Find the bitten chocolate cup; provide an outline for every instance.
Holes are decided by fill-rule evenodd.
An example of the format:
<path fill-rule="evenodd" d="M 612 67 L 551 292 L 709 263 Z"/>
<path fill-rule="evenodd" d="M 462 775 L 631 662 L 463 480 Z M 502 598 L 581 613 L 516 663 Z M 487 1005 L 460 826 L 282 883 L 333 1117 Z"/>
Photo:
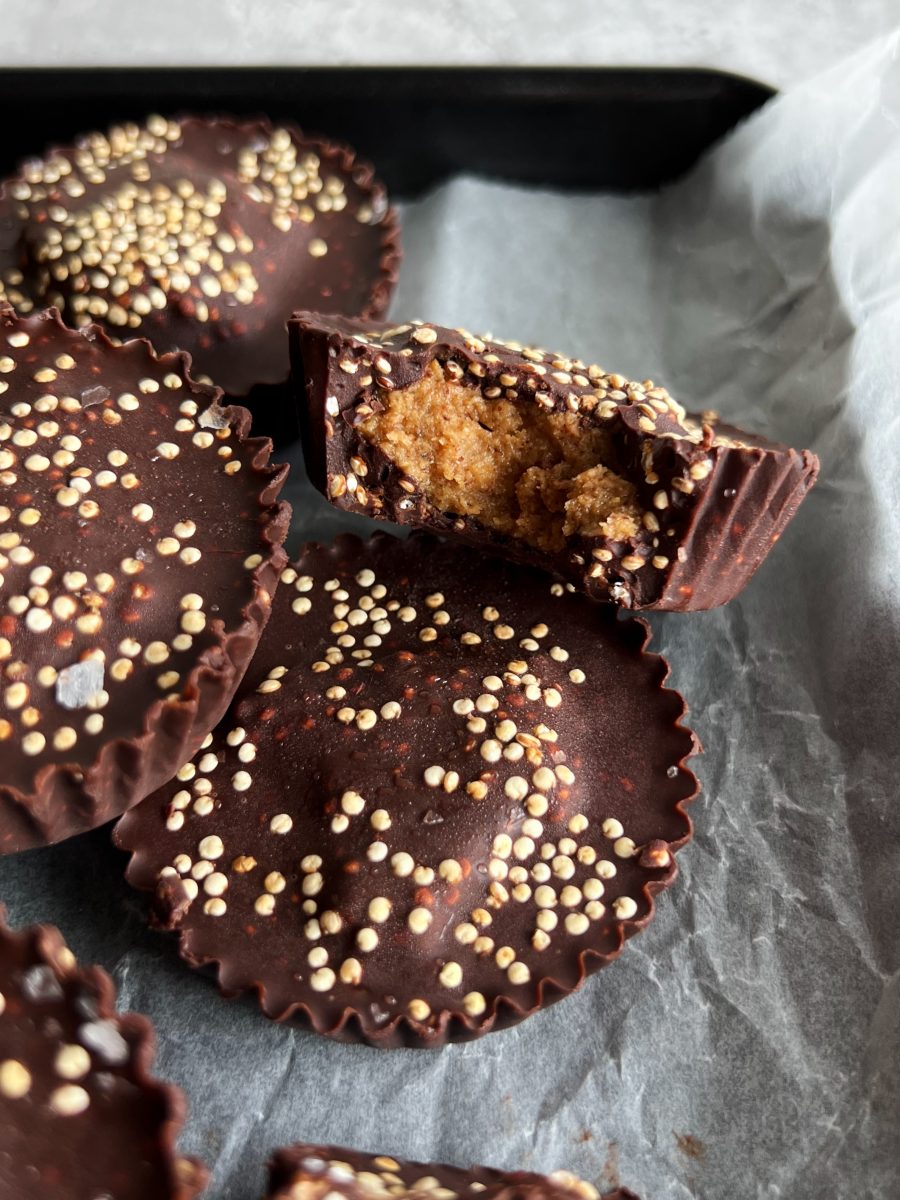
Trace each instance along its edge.
<path fill-rule="evenodd" d="M 53 304 L 76 329 L 96 321 L 116 338 L 147 336 L 159 352 L 182 350 L 191 354 L 194 374 L 207 375 L 231 397 L 244 400 L 254 413 L 255 433 L 296 437 L 296 412 L 287 384 L 289 368 L 284 324 L 293 307 L 303 306 L 374 317 L 385 311 L 397 276 L 400 254 L 399 225 L 372 167 L 344 145 L 306 136 L 291 123 L 274 127 L 265 119 L 186 117 L 175 121 L 153 116 L 142 126 L 128 124 L 82 137 L 73 147 L 52 149 L 0 186 L 0 295 L 22 313 Z"/>
<path fill-rule="evenodd" d="M 208 1171 L 197 1161 L 176 1156 L 174 1144 L 186 1113 L 181 1091 L 150 1076 L 154 1049 L 153 1029 L 147 1017 L 116 1012 L 114 984 L 100 967 L 80 968 L 56 928 L 36 925 L 13 933 L 5 925 L 0 908 L 0 1193 L 11 1200 L 193 1200 L 204 1188 Z"/>
<path fill-rule="evenodd" d="M 557 1171 L 548 1176 L 524 1171 L 502 1171 L 480 1165 L 464 1169 L 442 1164 L 413 1162 L 382 1155 L 365 1154 L 345 1148 L 302 1143 L 276 1151 L 270 1163 L 268 1200 L 325 1200 L 325 1196 L 342 1197 L 346 1200 L 552 1200 L 640 1200 L 633 1192 L 621 1187 L 601 1194 L 597 1188 L 567 1171 Z"/>
<path fill-rule="evenodd" d="M 300 405 L 307 467 L 314 484 L 339 508 L 434 531 L 548 569 L 594 598 L 634 609 L 707 610 L 737 596 L 772 548 L 817 476 L 818 459 L 717 422 L 714 415 L 691 416 L 661 387 L 607 373 L 602 368 L 538 349 L 417 322 L 391 325 L 298 312 L 289 325 L 294 378 Z"/>
<path fill-rule="evenodd" d="M 225 994 L 254 990 L 267 1017 L 295 1020 L 327 1036 L 384 1046 L 434 1046 L 508 1027 L 577 989 L 589 974 L 611 961 L 653 915 L 655 895 L 676 878 L 675 853 L 691 836 L 684 805 L 698 789 L 684 762 L 696 749 L 680 695 L 663 687 L 667 664 L 644 649 L 649 633 L 641 621 L 619 621 L 613 607 L 596 605 L 542 574 L 418 534 L 405 542 L 380 533 L 366 543 L 345 534 L 329 547 L 311 544 L 282 576 L 271 620 L 230 713 L 175 780 L 128 814 L 116 827 L 116 843 L 133 854 L 127 879 L 153 894 L 157 921 L 180 934 L 181 955 L 193 966 L 216 963 Z"/>
<path fill-rule="evenodd" d="M 290 511 L 276 500 L 286 469 L 269 465 L 270 441 L 248 438 L 249 413 L 219 406 L 220 390 L 191 381 L 183 355 L 156 356 L 144 340 L 114 348 L 98 328 L 73 333 L 52 311 L 19 318 L 5 307 L 0 312 L 0 854 L 57 841 L 103 824 L 170 778 L 221 718 L 258 643 L 285 558 L 281 547 Z"/>

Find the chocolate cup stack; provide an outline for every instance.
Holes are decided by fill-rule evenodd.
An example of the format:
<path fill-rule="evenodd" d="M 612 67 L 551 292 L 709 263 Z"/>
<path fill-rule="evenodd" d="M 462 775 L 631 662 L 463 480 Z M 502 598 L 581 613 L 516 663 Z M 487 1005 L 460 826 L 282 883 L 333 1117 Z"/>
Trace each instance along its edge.
<path fill-rule="evenodd" d="M 698 782 L 686 764 L 699 747 L 643 622 L 618 609 L 703 610 L 733 600 L 767 556 L 817 476 L 818 459 L 685 410 L 665 389 L 540 349 L 420 322 L 382 322 L 398 272 L 400 228 L 372 168 L 348 148 L 263 119 L 149 117 L 47 152 L 0 187 L 0 855 L 57 841 L 121 815 L 114 838 L 130 855 L 128 881 L 152 895 L 152 920 L 178 935 L 181 956 L 193 967 L 215 966 L 224 995 L 254 991 L 266 1016 L 374 1047 L 437 1047 L 511 1026 L 574 991 L 652 919 L 656 896 L 674 882 Z M 11 934 L 0 919 L 0 1182 L 22 1199 L 194 1200 L 207 1172 L 172 1149 L 185 1110 L 179 1092 L 149 1077 L 153 1033 L 145 1018 L 116 1014 L 112 983 L 97 967 L 80 971 L 58 933 L 43 926 Z M 269 1170 L 271 1200 L 401 1197 L 417 1200 L 602 1200 L 596 1189 L 572 1176 L 444 1167 L 302 1143 L 277 1152 Z M 277 498 L 286 470 L 270 465 L 271 441 L 249 437 L 251 414 L 222 397 L 246 398 L 257 431 L 285 439 L 301 432 L 312 482 L 339 508 L 422 530 L 405 541 L 383 534 L 304 546 L 290 566 L 282 549 L 290 514 Z M 466 491 L 476 453 L 494 499 L 502 492 L 491 463 L 505 470 L 501 505 Z M 416 423 L 418 397 L 447 422 Z M 452 441 L 467 420 L 474 442 Z"/>

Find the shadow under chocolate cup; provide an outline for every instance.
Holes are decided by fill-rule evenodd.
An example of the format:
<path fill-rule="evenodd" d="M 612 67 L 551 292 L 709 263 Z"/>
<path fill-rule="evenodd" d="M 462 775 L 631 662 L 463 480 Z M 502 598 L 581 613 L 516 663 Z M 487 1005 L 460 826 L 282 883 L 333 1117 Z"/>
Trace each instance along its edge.
<path fill-rule="evenodd" d="M 254 416 L 254 432 L 284 441 L 297 436 L 296 407 L 290 393 L 285 324 L 292 309 L 302 306 L 375 318 L 386 310 L 401 261 L 399 224 L 372 166 L 342 144 L 306 135 L 293 124 L 272 125 L 266 118 L 187 116 L 173 120 L 154 115 L 143 126 L 125 124 L 83 136 L 72 147 L 52 148 L 0 185 L 0 295 L 22 313 L 53 304 L 73 328 L 96 321 L 114 338 L 147 337 L 159 352 L 181 350 L 190 354 L 195 378 L 212 379 L 232 399 L 245 404 Z"/>
<path fill-rule="evenodd" d="M 438 1046 L 509 1026 L 576 990 L 588 975 L 612 961 L 653 915 L 655 895 L 676 879 L 675 854 L 692 834 L 684 806 L 697 792 L 697 780 L 684 764 L 696 748 L 681 696 L 663 686 L 669 669 L 660 657 L 646 652 L 647 627 L 588 600 L 540 572 L 420 535 L 402 541 L 381 533 L 364 542 L 345 534 L 328 547 L 311 543 L 282 575 L 270 623 L 234 703 L 214 734 L 169 784 L 128 814 L 116 827 L 116 843 L 131 854 L 128 881 L 152 895 L 156 922 L 178 933 L 181 954 L 192 966 L 216 965 L 224 994 L 255 991 L 264 1014 L 276 1020 L 294 1020 L 327 1036 L 379 1046 Z"/>
<path fill-rule="evenodd" d="M 0 854 L 55 842 L 107 822 L 171 777 L 224 714 L 266 625 L 281 567 L 289 510 L 277 497 L 287 469 L 270 465 L 271 442 L 249 437 L 250 415 L 242 408 L 220 406 L 221 390 L 192 381 L 184 355 L 157 355 L 143 339 L 115 347 L 96 326 L 76 332 L 65 327 L 54 310 L 21 317 L 0 306 L 0 758 Z"/>
<path fill-rule="evenodd" d="M 177 1156 L 174 1144 L 187 1110 L 181 1090 L 150 1076 L 154 1050 L 154 1028 L 145 1016 L 117 1013 L 114 982 L 99 966 L 80 968 L 55 927 L 38 925 L 13 932 L 6 927 L 0 908 L 0 1140 L 3 1151 L 0 1172 L 4 1195 L 11 1200 L 44 1200 L 48 1195 L 79 1197 L 102 1196 L 114 1200 L 193 1200 L 203 1189 L 209 1173 L 199 1161 Z"/>

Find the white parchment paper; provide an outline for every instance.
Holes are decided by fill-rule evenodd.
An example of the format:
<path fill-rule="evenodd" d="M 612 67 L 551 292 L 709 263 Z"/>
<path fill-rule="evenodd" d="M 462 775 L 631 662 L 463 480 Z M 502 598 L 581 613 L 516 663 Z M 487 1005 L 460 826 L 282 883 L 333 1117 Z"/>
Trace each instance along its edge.
<path fill-rule="evenodd" d="M 105 830 L 56 848 L 0 862 L 0 894 L 15 921 L 57 921 L 80 956 L 114 970 L 124 1005 L 151 1014 L 159 1029 L 159 1073 L 185 1087 L 192 1113 L 181 1145 L 215 1164 L 212 1200 L 250 1200 L 261 1192 L 263 1159 L 272 1147 L 301 1137 L 428 1159 L 546 1170 L 566 1166 L 607 1187 L 621 1180 L 650 1200 L 812 1200 L 900 1196 L 900 919 L 900 704 L 900 64 L 896 37 L 768 106 L 683 181 L 659 197 L 564 196 L 460 178 L 404 212 L 407 258 L 393 312 L 529 340 L 667 384 L 690 408 L 717 407 L 731 419 L 821 454 L 823 477 L 763 569 L 736 602 L 711 614 L 653 616 L 654 646 L 667 655 L 706 749 L 694 842 L 680 856 L 682 874 L 649 930 L 574 997 L 507 1032 L 437 1052 L 382 1052 L 338 1045 L 264 1021 L 251 1002 L 221 1002 L 211 982 L 179 964 L 174 942 L 144 929 L 143 899 L 128 892 Z M 345 523 L 296 478 L 287 491 L 300 508 L 295 535 L 325 537 Z"/>

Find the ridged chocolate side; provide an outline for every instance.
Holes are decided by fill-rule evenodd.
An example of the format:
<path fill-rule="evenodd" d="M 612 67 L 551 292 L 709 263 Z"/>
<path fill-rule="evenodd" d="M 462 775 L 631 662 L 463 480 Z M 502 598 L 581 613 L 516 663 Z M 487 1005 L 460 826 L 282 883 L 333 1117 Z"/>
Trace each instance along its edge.
<path fill-rule="evenodd" d="M 776 543 L 818 475 L 818 460 L 813 453 L 785 448 L 751 447 L 740 451 L 712 451 L 715 466 L 701 502 L 695 508 L 683 534 L 685 561 L 676 558 L 671 565 L 661 602 L 653 607 L 678 609 L 711 608 L 725 604 L 740 593 Z M 746 436 L 738 430 L 728 430 L 737 439 Z"/>
<path fill-rule="evenodd" d="M 276 1150 L 269 1164 L 269 1187 L 266 1200 L 323 1200 L 324 1194 L 339 1195 L 351 1200 L 387 1200 L 390 1195 L 405 1200 L 427 1200 L 440 1187 L 442 1200 L 498 1200 L 640 1200 L 632 1191 L 622 1187 L 600 1194 L 594 1186 L 562 1170 L 549 1176 L 523 1171 L 504 1171 L 482 1166 L 459 1168 L 443 1164 L 415 1162 L 382 1155 L 368 1154 L 342 1147 L 300 1143 Z"/>
<path fill-rule="evenodd" d="M 114 982 L 100 967 L 79 968 L 56 928 L 37 925 L 13 933 L 6 927 L 0 907 L 0 992 L 5 1000 L 0 1016 L 0 1055 L 6 1075 L 0 1082 L 0 1119 L 3 1150 L 0 1173 L 4 1196 L 12 1200 L 43 1200 L 48 1196 L 103 1196 L 111 1200 L 193 1200 L 204 1188 L 209 1174 L 201 1162 L 176 1156 L 175 1142 L 185 1119 L 186 1105 L 180 1089 L 151 1077 L 155 1039 L 152 1025 L 144 1015 L 117 1013 Z"/>
<path fill-rule="evenodd" d="M 771 549 L 816 478 L 819 460 L 808 451 L 799 452 L 729 427 L 687 416 L 664 392 L 567 361 L 565 372 L 551 369 L 559 360 L 544 352 L 475 338 L 468 332 L 418 324 L 393 325 L 296 312 L 289 325 L 294 383 L 297 390 L 307 468 L 314 485 L 339 508 L 443 534 L 549 570 L 594 598 L 635 609 L 696 610 L 722 605 L 738 594 Z M 578 413 L 585 427 L 605 429 L 614 445 L 621 475 L 634 485 L 645 512 L 646 527 L 621 542 L 604 536 L 572 535 L 561 552 L 547 552 L 485 527 L 476 517 L 438 511 L 414 480 L 405 478 L 385 454 L 357 431 L 357 426 L 385 407 L 381 395 L 419 382 L 433 361 L 458 371 L 455 383 L 523 404 L 539 404 L 543 412 Z"/>
<path fill-rule="evenodd" d="M 207 627 L 216 634 L 211 645 L 198 652 L 186 678 L 179 681 L 180 699 L 166 699 L 158 692 L 148 697 L 146 710 L 135 716 L 135 735 L 108 739 L 98 735 L 95 755 L 86 761 L 82 751 L 68 763 L 57 751 L 53 760 L 42 767 L 40 754 L 28 761 L 35 767 L 30 788 L 10 783 L 11 769 L 0 783 L 0 853 L 9 853 L 59 841 L 102 824 L 117 816 L 175 774 L 223 714 L 250 661 L 270 615 L 272 599 L 285 558 L 282 546 L 291 513 L 287 505 L 276 500 L 288 468 L 270 465 L 271 441 L 249 437 L 250 415 L 243 407 L 218 408 L 221 390 L 192 381 L 188 355 L 157 355 L 144 339 L 116 346 L 95 326 L 78 333 L 66 329 L 55 310 L 18 319 L 9 308 L 0 308 L 0 335 L 31 331 L 38 337 L 48 321 L 58 333 L 59 351 L 86 343 L 98 348 L 103 365 L 96 377 L 98 388 L 135 387 L 141 374 L 168 371 L 184 380 L 183 398 L 191 398 L 216 413 L 216 419 L 231 431 L 245 471 L 256 482 L 258 511 L 255 533 L 245 546 L 205 546 L 207 553 L 236 556 L 236 570 L 242 570 L 245 557 L 257 553 L 260 562 L 248 573 L 248 597 L 235 621 L 212 620 Z M 176 521 L 195 481 L 185 482 L 185 494 L 171 496 Z M 47 518 L 40 524 L 38 547 L 50 548 L 53 536 Z M 15 401 L 15 392 L 7 391 L 0 401 L 0 418 Z M 1 752 L 23 754 L 7 740 L 0 744 Z M 137 459 L 153 447 L 129 446 Z M 65 545 L 53 550 L 61 565 L 65 560 Z M 114 644 L 107 647 L 107 667 L 116 653 Z M 177 611 L 180 596 L 173 594 L 168 601 Z M 3 628 L 14 640 L 16 627 Z M 122 540 L 121 553 L 127 553 L 128 543 Z"/>

